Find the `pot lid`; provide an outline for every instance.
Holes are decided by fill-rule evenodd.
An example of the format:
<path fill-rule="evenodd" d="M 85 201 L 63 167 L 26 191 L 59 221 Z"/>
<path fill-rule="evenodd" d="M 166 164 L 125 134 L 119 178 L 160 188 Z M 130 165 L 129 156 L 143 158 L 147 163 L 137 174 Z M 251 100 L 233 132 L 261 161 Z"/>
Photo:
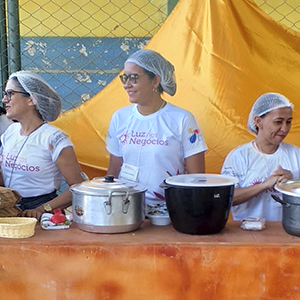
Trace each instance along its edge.
<path fill-rule="evenodd" d="M 117 179 L 114 178 L 114 176 L 108 176 L 101 178 L 102 177 L 97 177 L 92 180 L 88 181 L 84 181 L 81 183 L 72 185 L 71 187 L 71 191 L 73 190 L 79 192 L 86 193 L 84 192 L 100 194 L 98 193 L 107 194 L 113 191 L 119 191 L 126 192 L 124 191 L 133 192 L 142 192 L 146 190 L 146 189 L 137 183 L 135 182 L 127 182 Z"/>
<path fill-rule="evenodd" d="M 291 196 L 300 197 L 300 180 L 295 180 L 297 181 L 289 181 L 285 183 L 276 184 L 274 189 L 281 193 L 284 194 Z"/>
<path fill-rule="evenodd" d="M 98 177 L 94 178 L 90 181 L 85 181 L 81 184 L 87 187 L 101 189 L 126 189 L 135 187 L 138 184 L 134 182 L 125 182 L 121 180 L 117 179 L 116 179 L 112 176 L 108 176 L 103 178 Z"/>
<path fill-rule="evenodd" d="M 221 175 L 217 174 L 181 174 L 183 175 L 179 175 L 171 177 L 170 177 L 165 180 L 166 184 L 172 185 L 175 186 L 196 187 L 205 187 L 226 186 L 233 185 L 239 183 L 238 179 L 234 177 Z"/>

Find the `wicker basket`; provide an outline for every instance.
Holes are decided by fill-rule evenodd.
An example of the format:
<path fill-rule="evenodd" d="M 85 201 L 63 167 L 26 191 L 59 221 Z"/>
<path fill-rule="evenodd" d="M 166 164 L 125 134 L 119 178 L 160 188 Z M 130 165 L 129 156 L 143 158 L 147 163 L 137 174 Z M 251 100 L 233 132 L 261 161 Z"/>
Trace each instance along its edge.
<path fill-rule="evenodd" d="M 34 218 L 18 217 L 7 217 L 3 218 L 0 218 L 0 237 L 7 238 L 26 238 L 30 237 L 34 235 L 35 227 L 37 221 L 38 220 Z"/>

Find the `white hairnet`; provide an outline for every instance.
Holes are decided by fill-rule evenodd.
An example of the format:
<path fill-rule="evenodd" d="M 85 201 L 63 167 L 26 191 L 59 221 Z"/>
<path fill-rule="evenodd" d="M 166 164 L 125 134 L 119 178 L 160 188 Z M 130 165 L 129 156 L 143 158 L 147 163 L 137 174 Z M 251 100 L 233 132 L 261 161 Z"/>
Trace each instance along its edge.
<path fill-rule="evenodd" d="M 56 91 L 53 90 L 41 77 L 36 74 L 32 72 L 26 71 L 19 71 L 10 75 L 9 79 L 16 77 L 23 89 L 29 94 L 31 99 L 35 105 L 41 116 L 43 120 L 47 122 L 51 122 L 56 120 L 60 114 L 61 110 L 61 101 L 59 96 Z"/>
<path fill-rule="evenodd" d="M 290 107 L 293 111 L 294 110 L 294 106 L 287 98 L 280 94 L 276 93 L 268 93 L 259 97 L 254 104 L 251 111 L 249 115 L 248 124 L 248 128 L 252 134 L 253 132 L 256 136 L 258 132 L 254 120 L 256 116 L 260 117 L 270 112 L 280 108 Z"/>
<path fill-rule="evenodd" d="M 148 71 L 153 73 L 161 78 L 161 82 L 160 83 L 163 89 L 163 91 L 172 96 L 176 94 L 176 86 L 175 69 L 173 65 L 167 60 L 163 56 L 156 52 L 151 50 L 139 50 L 131 55 L 126 61 L 124 65 L 129 62 L 134 63 L 140 67 Z"/>

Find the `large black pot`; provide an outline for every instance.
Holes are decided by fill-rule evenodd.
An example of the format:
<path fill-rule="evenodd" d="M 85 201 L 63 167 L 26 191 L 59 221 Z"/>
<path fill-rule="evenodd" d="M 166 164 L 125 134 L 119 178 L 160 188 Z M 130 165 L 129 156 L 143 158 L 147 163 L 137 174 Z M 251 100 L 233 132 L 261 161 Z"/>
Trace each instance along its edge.
<path fill-rule="evenodd" d="M 275 195 L 272 195 L 273 199 L 282 204 L 283 209 L 282 220 L 282 225 L 285 231 L 289 234 L 296 236 L 300 236 L 300 180 L 295 181 L 289 181 L 285 183 L 277 184 L 274 189 L 283 194 L 283 198 L 282 199 Z"/>
<path fill-rule="evenodd" d="M 219 233 L 224 229 L 228 219 L 233 200 L 234 186 L 239 181 L 232 177 L 213 174 L 185 174 L 167 178 L 164 182 L 165 194 L 165 198 L 171 221 L 174 228 L 181 233 L 196 235 L 203 235 Z"/>

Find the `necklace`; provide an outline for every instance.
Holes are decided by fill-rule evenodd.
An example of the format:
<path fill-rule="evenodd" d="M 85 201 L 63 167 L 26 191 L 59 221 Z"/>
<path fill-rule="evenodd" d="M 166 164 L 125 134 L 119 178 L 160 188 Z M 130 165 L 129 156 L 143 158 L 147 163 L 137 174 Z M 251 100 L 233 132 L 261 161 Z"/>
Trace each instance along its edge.
<path fill-rule="evenodd" d="M 21 152 L 28 140 L 31 134 L 41 127 L 41 126 L 46 123 L 44 122 L 42 123 L 35 128 L 35 129 L 30 132 L 28 136 L 27 135 L 17 154 L 13 162 L 13 166 L 11 170 L 10 176 L 9 183 L 7 187 L 9 188 L 11 184 L 12 177 L 15 167 L 16 162 Z"/>
<path fill-rule="evenodd" d="M 158 112 L 168 103 L 164 100 L 161 101 L 163 101 L 161 105 L 158 110 L 150 114 L 153 114 Z M 141 115 L 145 115 L 141 113 L 139 108 L 137 104 L 137 109 Z"/>
<path fill-rule="evenodd" d="M 271 155 L 275 153 L 278 149 L 278 147 L 274 150 L 276 151 L 273 151 L 270 153 L 265 152 L 258 144 L 256 139 L 254 142 L 254 144 L 255 148 L 260 152 L 267 155 Z"/>
<path fill-rule="evenodd" d="M 158 111 L 159 111 L 165 106 L 167 102 L 164 100 L 163 99 L 162 105 L 160 107 Z"/>
<path fill-rule="evenodd" d="M 275 153 L 269 154 L 265 153 L 259 149 L 256 141 L 253 141 L 252 143 L 253 147 L 259 154 L 263 161 L 262 162 L 264 166 L 264 171 L 266 178 L 267 181 L 276 169 L 272 171 L 272 170 L 274 167 L 273 163 L 271 163 L 272 161 L 272 156 L 273 158 L 278 149 L 274 152 Z M 280 166 L 282 162 L 280 160 L 277 165 L 280 164 Z M 270 160 L 271 158 L 271 162 Z M 278 166 L 274 166 L 276 167 Z"/>
<path fill-rule="evenodd" d="M 40 124 L 30 132 L 27 136 L 29 136 L 43 125 L 46 123 L 44 122 L 43 122 Z"/>

